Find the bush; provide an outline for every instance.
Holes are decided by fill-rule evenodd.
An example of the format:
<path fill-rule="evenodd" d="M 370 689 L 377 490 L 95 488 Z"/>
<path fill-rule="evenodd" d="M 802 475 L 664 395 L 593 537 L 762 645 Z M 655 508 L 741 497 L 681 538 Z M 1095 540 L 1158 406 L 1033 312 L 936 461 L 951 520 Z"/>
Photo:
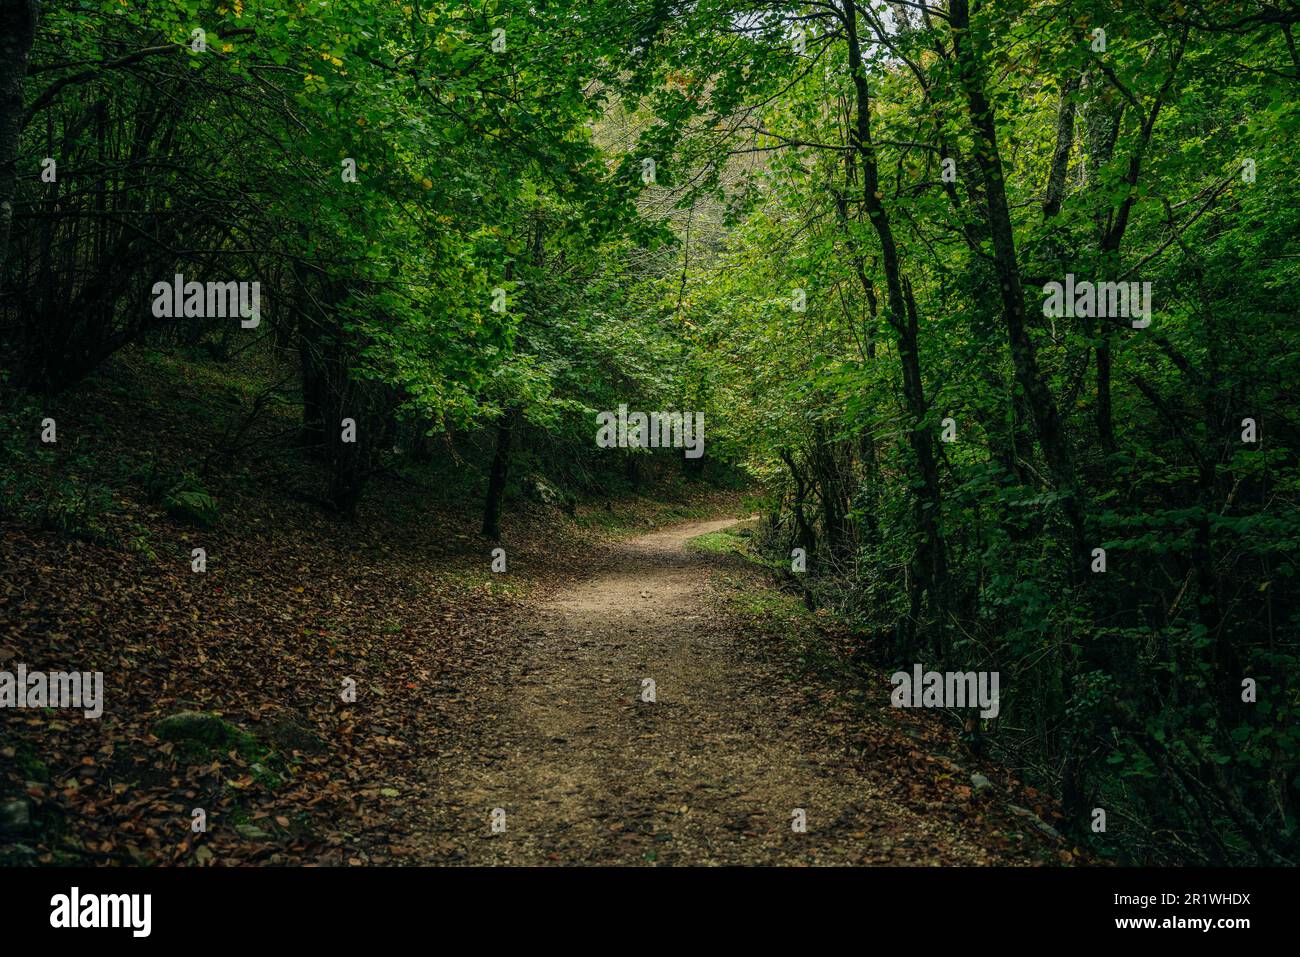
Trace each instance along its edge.
<path fill-rule="evenodd" d="M 216 524 L 220 517 L 220 510 L 216 499 L 193 473 L 187 471 L 175 472 L 160 468 L 153 461 L 148 461 L 137 471 L 136 476 L 150 502 L 161 505 L 170 517 L 207 528 Z"/>

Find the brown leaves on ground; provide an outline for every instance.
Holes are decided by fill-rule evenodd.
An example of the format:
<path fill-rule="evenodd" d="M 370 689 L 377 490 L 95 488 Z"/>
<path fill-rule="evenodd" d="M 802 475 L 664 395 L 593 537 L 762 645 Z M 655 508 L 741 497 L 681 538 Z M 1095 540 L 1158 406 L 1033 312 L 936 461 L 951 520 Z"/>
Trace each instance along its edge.
<path fill-rule="evenodd" d="M 791 599 L 791 615 L 761 622 L 743 632 L 746 652 L 755 662 L 785 658 L 792 711 L 814 715 L 827 740 L 850 756 L 861 779 L 902 807 L 924 815 L 927 820 L 948 822 L 983 848 L 989 864 L 1027 858 L 1042 864 L 1096 862 L 1049 830 L 1062 818 L 1056 801 L 989 759 L 972 754 L 962 740 L 962 727 L 943 713 L 930 709 L 907 709 L 890 707 L 891 685 L 885 673 L 867 665 L 849 666 L 864 659 L 863 639 L 821 614 L 806 617 Z M 822 647 L 821 660 L 837 663 L 824 667 L 789 668 L 791 643 L 814 641 Z M 897 834 L 895 841 L 912 844 L 909 834 Z M 742 572 L 742 578 L 753 579 L 753 572 Z M 976 774 L 983 780 L 978 788 L 974 783 Z"/>
<path fill-rule="evenodd" d="M 421 863 L 475 859 L 483 853 L 458 821 L 471 811 L 434 769 L 450 769 L 474 786 L 519 786 L 516 771 L 541 774 L 537 799 L 556 785 L 528 754 L 552 752 L 636 803 L 595 809 L 590 847 L 538 847 L 536 861 L 694 861 L 693 854 L 803 862 L 1071 861 L 1074 853 L 1010 805 L 1053 822 L 1052 802 L 994 769 L 977 794 L 954 730 L 934 715 L 888 710 L 888 684 L 793 674 L 788 638 L 805 632 L 833 659 L 852 660 L 862 649 L 827 620 L 756 623 L 699 605 L 665 608 L 661 592 L 674 582 L 694 595 L 711 574 L 709 564 L 683 565 L 678 541 L 641 559 L 646 576 L 623 583 L 607 577 L 629 554 L 595 531 L 612 513 L 596 505 L 579 524 L 555 511 L 514 503 L 507 517 L 508 573 L 490 572 L 492 543 L 477 537 L 477 502 L 430 504 L 428 489 L 384 477 L 371 488 L 356 522 L 336 521 L 292 490 L 306 464 L 282 450 L 203 475 L 221 500 L 222 522 L 207 531 L 177 523 L 128 484 L 117 487 L 107 543 L 74 539 L 13 521 L 0 523 L 0 668 L 104 673 L 104 713 L 95 721 L 72 709 L 0 710 L 0 809 L 23 805 L 17 818 L 0 817 L 0 864 L 213 865 Z M 163 398 L 109 377 L 93 395 L 69 397 L 58 410 L 61 435 L 103 458 L 150 440 L 152 455 L 182 466 L 232 432 L 209 408 L 178 412 L 189 385 L 182 377 Z M 843 847 L 808 849 L 754 807 L 805 789 L 808 766 L 840 801 Z M 620 691 L 647 643 L 674 657 L 678 692 L 693 683 L 696 705 L 681 711 L 669 692 L 650 713 Z M 674 506 L 643 500 L 617 504 L 620 525 L 646 527 L 733 505 L 735 497 L 678 486 Z M 639 760 L 675 747 L 694 771 L 664 792 L 629 789 L 598 746 L 635 779 Z M 218 714 L 231 734 L 217 746 L 156 737 L 156 722 L 180 711 Z M 591 594 L 602 569 L 628 615 L 626 636 Z M 262 422 L 247 434 L 269 448 L 292 422 Z M 796 726 L 799 752 L 770 749 L 766 765 L 753 755 Z M 539 619 L 537 608 L 551 595 L 577 610 Z M 614 745 L 596 698 L 611 697 Z M 207 551 L 207 572 L 190 569 L 193 548 Z M 206 832 L 192 829 L 195 808 L 206 813 Z M 342 697 L 346 678 L 355 682 L 355 702 Z M 776 710 L 753 703 L 776 693 Z M 744 659 L 776 665 L 745 671 Z"/>
<path fill-rule="evenodd" d="M 341 521 L 285 491 L 286 475 L 256 459 L 240 481 L 215 472 L 206 476 L 222 502 L 222 521 L 210 531 L 178 524 L 128 486 L 116 489 L 115 545 L 72 539 L 10 520 L 0 525 L 0 668 L 104 673 L 104 713 L 94 721 L 71 709 L 0 709 L 0 805 L 26 801 L 31 822 L 0 835 L 0 863 L 209 864 L 397 863 L 404 852 L 392 809 L 425 793 L 430 783 L 413 773 L 419 754 L 447 746 L 448 731 L 474 690 L 469 673 L 493 674 L 522 605 L 570 575 L 604 540 L 554 511 L 516 503 L 506 519 L 508 574 L 491 573 L 491 543 L 477 537 L 477 501 L 454 507 L 427 504 L 428 491 L 384 478 L 373 484 L 356 522 Z M 189 383 L 174 382 L 175 397 L 141 396 L 123 359 L 91 395 L 68 397 L 57 411 L 61 440 L 105 458 L 150 441 L 150 454 L 180 465 L 218 445 L 229 424 L 208 421 L 211 410 L 175 414 Z M 213 749 L 157 739 L 156 720 L 183 711 L 213 712 L 249 737 L 237 746 Z M 638 524 L 653 520 L 657 506 L 640 501 L 618 507 L 619 518 Z M 191 549 L 206 549 L 207 572 L 191 570 Z M 190 827 L 196 807 L 207 813 L 205 834 Z M 356 680 L 355 704 L 341 697 L 347 678 Z M 704 507 L 710 498 L 702 492 L 679 506 Z M 269 441 L 286 422 L 261 423 Z M 148 551 L 125 546 L 131 536 L 147 539 Z"/>

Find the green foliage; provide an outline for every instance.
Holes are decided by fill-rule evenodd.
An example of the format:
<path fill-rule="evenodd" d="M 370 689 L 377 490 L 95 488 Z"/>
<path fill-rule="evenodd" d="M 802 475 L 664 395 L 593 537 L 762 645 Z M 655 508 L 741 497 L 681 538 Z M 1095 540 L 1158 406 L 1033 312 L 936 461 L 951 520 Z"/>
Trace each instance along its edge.
<path fill-rule="evenodd" d="M 151 460 L 146 460 L 135 473 L 135 477 L 143 489 L 147 500 L 162 507 L 169 516 L 207 528 L 216 524 L 220 517 L 220 508 L 215 498 L 206 488 L 199 478 L 189 471 L 175 471 L 160 467 Z"/>
<path fill-rule="evenodd" d="M 215 499 L 200 487 L 189 487 L 183 483 L 169 490 L 163 500 L 163 504 L 168 514 L 174 518 L 192 522 L 203 527 L 211 527 L 219 520 L 219 507 Z"/>
<path fill-rule="evenodd" d="M 15 229 L 0 276 L 0 348 L 14 384 L 34 393 L 68 390 L 130 342 L 221 361 L 233 406 L 266 411 L 232 368 L 267 355 L 302 392 L 298 451 L 319 463 L 334 507 L 354 512 L 368 478 L 454 437 L 470 456 L 427 466 L 449 494 L 470 494 L 496 457 L 515 466 L 500 488 L 570 507 L 573 491 L 634 491 L 645 454 L 593 447 L 594 414 L 620 406 L 704 412 L 709 456 L 693 479 L 739 464 L 764 485 L 762 550 L 782 567 L 796 545 L 809 552 L 805 596 L 851 621 L 880 664 L 999 670 L 1003 715 L 981 731 L 1006 762 L 1063 798 L 1070 834 L 1110 853 L 1086 826 L 1092 806 L 1116 807 L 1131 860 L 1186 863 L 1293 862 L 1300 859 L 1297 706 L 1300 669 L 1300 427 L 1294 409 L 1300 180 L 1289 174 L 1300 118 L 1290 24 L 1159 3 L 1013 3 L 945 6 L 942 15 L 911 5 L 703 2 L 419 4 L 393 0 L 261 0 L 215 5 L 89 1 L 47 8 L 33 54 L 20 155 L 61 157 L 57 187 L 20 166 Z M 89 478 L 43 481 L 56 456 L 30 439 L 41 405 L 9 393 L 0 415 L 0 508 L 70 535 L 99 537 L 112 500 Z M 227 318 L 161 320 L 150 312 L 152 283 L 179 272 L 204 279 L 259 279 L 265 294 L 261 351 Z M 1151 282 L 1154 321 L 1045 315 L 1045 285 L 1066 278 Z M 192 475 L 146 466 L 137 477 L 148 498 L 178 519 L 210 526 L 220 515 L 215 497 Z M 247 422 L 233 424 L 212 462 L 249 444 Z M 358 442 L 336 441 L 344 418 L 356 422 Z M 1255 420 L 1259 441 L 1241 441 L 1243 419 Z M 618 515 L 594 511 L 582 522 L 619 524 Z M 1242 701 L 1242 680 L 1256 680 L 1258 701 Z M 1104 24 L 1107 48 L 1093 49 L 1093 25 Z M 206 51 L 189 46 L 196 25 L 206 31 Z M 91 475 L 68 454 L 63 475 Z M 1105 548 L 1104 574 L 1084 556 Z"/>
<path fill-rule="evenodd" d="M 695 173 L 689 200 L 699 241 L 690 274 L 662 278 L 720 435 L 773 489 L 762 546 L 779 561 L 797 544 L 809 547 L 808 592 L 869 635 L 880 663 L 1000 670 L 1003 715 L 983 731 L 1003 757 L 1065 798 L 1067 831 L 1106 855 L 1121 845 L 1131 861 L 1289 862 L 1298 859 L 1295 706 L 1300 661 L 1300 594 L 1295 583 L 1300 435 L 1289 395 L 1296 371 L 1293 306 L 1282 291 L 1300 279 L 1295 243 L 1300 184 L 1287 174 L 1287 137 L 1300 122 L 1292 91 L 1296 59 L 1284 31 L 1188 19 L 1160 4 L 981 4 L 967 30 L 981 69 L 960 73 L 954 21 L 893 5 L 888 16 L 859 5 L 856 32 L 872 43 L 855 86 L 842 10 L 775 3 L 737 35 L 735 3 L 702 4 L 651 60 L 662 84 L 644 83 L 650 112 L 678 133 L 674 156 Z M 1132 279 L 1153 284 L 1152 325 L 1044 316 L 1042 285 L 1071 273 L 1081 280 Z M 1019 273 L 1032 367 L 1014 349 L 994 261 L 1000 255 Z M 1014 248 L 997 252 L 989 168 L 1003 181 Z M 1087 813 L 1098 804 L 1118 810 L 1123 843 L 1091 835 Z M 890 283 L 899 280 L 916 302 L 916 353 L 909 357 L 908 315 L 891 310 Z M 1051 400 L 1067 447 L 1053 458 L 1037 418 Z M 917 586 L 930 540 L 943 552 L 943 581 Z M 989 144 L 970 99 L 972 84 L 990 103 L 997 140 Z M 1065 146 L 1058 210 L 1045 204 L 1058 142 Z M 926 476 L 914 433 L 929 434 L 938 474 Z M 1247 415 L 1268 435 L 1253 445 L 1240 439 Z M 861 149 L 850 131 L 868 117 L 872 147 Z M 1080 560 L 1098 546 L 1108 555 L 1104 574 Z M 1259 702 L 1242 702 L 1242 679 L 1256 678 Z M 1091 25 L 1105 25 L 1106 51 L 1091 49 Z M 1246 182 L 1243 158 L 1274 171 Z M 956 442 L 936 441 L 945 418 L 956 422 Z M 740 104 L 760 104 L 732 137 Z M 791 54 L 792 32 L 807 31 L 805 53 Z M 908 374 L 920 378 L 921 404 L 908 397 Z M 1083 503 L 1077 531 L 1068 510 Z"/>
<path fill-rule="evenodd" d="M 41 527 L 65 535 L 97 542 L 109 542 L 109 532 L 103 521 L 105 514 L 113 509 L 113 499 L 108 490 L 102 486 L 80 483 L 75 480 L 58 480 L 49 489 L 36 507 Z"/>

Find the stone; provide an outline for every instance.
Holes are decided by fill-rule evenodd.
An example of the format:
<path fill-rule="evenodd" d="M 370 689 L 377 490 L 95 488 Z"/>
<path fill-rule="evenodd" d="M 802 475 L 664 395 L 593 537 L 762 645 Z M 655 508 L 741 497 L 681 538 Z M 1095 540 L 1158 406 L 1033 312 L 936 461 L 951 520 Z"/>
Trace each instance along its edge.
<path fill-rule="evenodd" d="M 32 833 L 32 825 L 29 805 L 24 800 L 16 800 L 0 804 L 0 834 L 9 837 L 17 837 Z"/>
<path fill-rule="evenodd" d="M 212 747 L 221 747 L 241 743 L 246 735 L 230 724 L 214 714 L 194 711 L 184 711 L 165 717 L 156 722 L 153 729 L 156 736 L 167 741 L 193 741 Z"/>

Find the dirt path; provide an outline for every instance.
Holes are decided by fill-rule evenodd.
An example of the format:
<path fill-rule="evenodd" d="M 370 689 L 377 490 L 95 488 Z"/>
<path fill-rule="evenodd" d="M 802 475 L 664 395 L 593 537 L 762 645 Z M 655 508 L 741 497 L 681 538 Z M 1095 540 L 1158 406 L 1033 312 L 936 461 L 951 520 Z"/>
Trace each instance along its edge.
<path fill-rule="evenodd" d="M 687 539 L 735 524 L 723 519 L 673 528 L 628 541 L 588 579 L 566 589 L 542 606 L 525 628 L 525 653 L 482 693 L 478 740 L 464 741 L 438 761 L 433 789 L 445 803 L 432 822 L 437 833 L 426 859 L 476 864 L 633 864 L 958 863 L 1013 862 L 1019 859 L 987 850 L 970 828 L 905 808 L 831 740 L 815 711 L 795 705 L 775 665 L 740 659 L 737 626 L 720 617 L 710 596 L 710 574 L 729 563 L 726 557 L 686 550 Z M 505 832 L 492 833 L 492 811 L 504 810 Z M 796 808 L 806 813 L 806 833 L 793 829 Z M 655 702 L 643 701 L 645 678 L 654 681 Z"/>

